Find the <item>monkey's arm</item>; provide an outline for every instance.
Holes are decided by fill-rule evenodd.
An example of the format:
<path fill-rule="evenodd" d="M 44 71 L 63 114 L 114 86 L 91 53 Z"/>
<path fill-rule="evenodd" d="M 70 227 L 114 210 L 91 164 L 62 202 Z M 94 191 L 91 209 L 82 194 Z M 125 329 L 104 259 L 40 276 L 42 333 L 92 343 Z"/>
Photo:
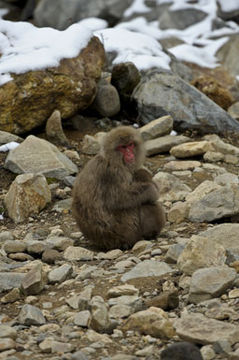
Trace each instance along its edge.
<path fill-rule="evenodd" d="M 133 177 L 135 181 L 140 182 L 145 182 L 152 183 L 155 187 L 159 196 L 159 188 L 157 184 L 157 183 L 154 182 L 152 177 L 153 177 L 151 173 L 148 169 L 144 168 L 140 168 L 134 173 L 134 177 Z"/>
<path fill-rule="evenodd" d="M 155 203 L 158 198 L 158 191 L 156 187 L 153 182 L 138 182 L 134 181 L 130 184 L 114 183 L 112 182 L 110 186 L 108 186 L 107 199 L 106 203 L 109 210 L 121 210 L 125 209 L 134 208 L 146 203 Z"/>

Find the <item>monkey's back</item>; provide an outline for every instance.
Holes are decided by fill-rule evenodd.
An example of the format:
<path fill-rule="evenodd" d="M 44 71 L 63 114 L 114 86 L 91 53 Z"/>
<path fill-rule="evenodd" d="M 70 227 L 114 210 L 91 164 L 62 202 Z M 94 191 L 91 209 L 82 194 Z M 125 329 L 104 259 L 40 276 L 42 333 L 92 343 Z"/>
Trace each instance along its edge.
<path fill-rule="evenodd" d="M 134 243 L 140 239 L 139 220 L 139 216 L 138 209 L 134 208 L 128 209 L 117 209 L 117 202 L 115 210 L 110 210 L 107 205 L 110 202 L 117 201 L 117 197 L 121 197 L 125 194 L 116 194 L 118 187 L 116 184 L 114 187 L 114 181 L 120 182 L 120 173 L 112 176 L 108 172 L 109 167 L 107 162 L 101 155 L 97 155 L 87 163 L 83 170 L 77 176 L 73 189 L 73 197 L 72 212 L 82 233 L 95 245 L 99 248 L 105 249 L 122 248 L 130 248 Z"/>

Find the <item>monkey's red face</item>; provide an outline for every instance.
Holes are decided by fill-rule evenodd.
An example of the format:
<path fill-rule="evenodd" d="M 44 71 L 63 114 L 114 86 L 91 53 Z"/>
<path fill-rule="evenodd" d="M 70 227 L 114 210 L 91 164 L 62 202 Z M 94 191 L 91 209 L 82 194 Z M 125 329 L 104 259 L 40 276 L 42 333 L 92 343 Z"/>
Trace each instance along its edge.
<path fill-rule="evenodd" d="M 135 157 L 134 150 L 135 146 L 134 142 L 131 142 L 126 145 L 119 145 L 117 148 L 117 150 L 121 152 L 123 155 L 123 157 L 125 164 L 130 164 L 135 162 Z"/>

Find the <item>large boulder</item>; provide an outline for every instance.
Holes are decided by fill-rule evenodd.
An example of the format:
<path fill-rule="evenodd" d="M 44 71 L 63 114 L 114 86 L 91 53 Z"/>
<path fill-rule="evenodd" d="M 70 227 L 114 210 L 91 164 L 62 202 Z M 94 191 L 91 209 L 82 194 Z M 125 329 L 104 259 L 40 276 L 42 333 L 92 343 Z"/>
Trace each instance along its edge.
<path fill-rule="evenodd" d="M 21 74 L 11 74 L 13 80 L 6 83 L 0 87 L 0 130 L 6 131 L 17 134 L 25 133 L 44 124 L 55 109 L 60 111 L 62 118 L 66 118 L 72 116 L 79 110 L 87 108 L 93 102 L 96 92 L 96 83 L 100 77 L 105 58 L 104 48 L 98 38 L 92 37 L 86 47 L 75 58 L 66 58 L 61 60 L 59 66 L 36 71 L 31 71 Z"/>
<path fill-rule="evenodd" d="M 133 93 L 132 97 L 136 104 L 138 111 L 139 118 L 143 123 L 147 123 L 152 120 L 159 117 L 170 114 L 174 120 L 174 128 L 181 131 L 188 129 L 194 129 L 202 133 L 210 133 L 225 134 L 226 131 L 239 133 L 239 123 L 234 119 L 225 111 L 202 93 L 178 76 L 170 72 L 155 70 L 147 72 L 135 89 Z"/>

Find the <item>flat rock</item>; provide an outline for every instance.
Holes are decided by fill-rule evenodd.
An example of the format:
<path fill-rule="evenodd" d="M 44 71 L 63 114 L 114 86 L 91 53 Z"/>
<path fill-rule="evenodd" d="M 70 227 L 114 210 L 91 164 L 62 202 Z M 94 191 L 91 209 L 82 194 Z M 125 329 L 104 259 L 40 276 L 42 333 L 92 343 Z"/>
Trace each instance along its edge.
<path fill-rule="evenodd" d="M 59 267 L 53 270 L 48 273 L 48 279 L 50 283 L 60 283 L 64 281 L 72 274 L 73 270 L 72 266 L 68 264 L 64 264 Z"/>
<path fill-rule="evenodd" d="M 193 235 L 186 245 L 184 249 L 179 256 L 177 262 L 178 268 L 186 274 L 191 275 L 195 271 L 201 268 L 204 268 L 212 266 L 220 266 L 225 264 L 226 258 L 226 253 L 224 248 L 220 245 L 213 243 L 210 238 L 196 235 Z"/>
<path fill-rule="evenodd" d="M 125 285 L 120 285 L 112 288 L 108 291 L 107 295 L 109 298 L 122 296 L 125 295 L 138 295 L 139 291 L 135 286 L 128 284 L 123 284 Z"/>
<path fill-rule="evenodd" d="M 84 248 L 80 247 L 79 247 L 70 246 L 66 248 L 63 255 L 65 260 L 71 261 L 75 260 L 82 261 L 88 261 L 93 260 L 94 254 L 93 252 Z"/>
<path fill-rule="evenodd" d="M 24 278 L 25 274 L 19 273 L 13 273 L 5 272 L 1 272 L 0 281 L 0 293 L 4 291 L 10 290 L 14 288 L 19 288 L 21 285 L 22 279 Z"/>
<path fill-rule="evenodd" d="M 153 178 L 154 181 L 158 184 L 160 193 L 159 197 L 161 202 L 168 201 L 177 201 L 184 200 L 185 198 L 191 191 L 190 187 L 188 186 L 182 181 L 175 176 L 171 174 L 164 172 L 159 171 Z"/>
<path fill-rule="evenodd" d="M 197 156 L 202 155 L 208 151 L 213 149 L 212 148 L 211 143 L 205 140 L 206 141 L 190 142 L 185 144 L 181 144 L 173 147 L 170 151 L 170 154 L 178 158 L 185 158 Z"/>
<path fill-rule="evenodd" d="M 160 118 L 153 120 L 149 123 L 141 127 L 140 130 L 141 136 L 143 137 L 144 141 L 150 140 L 166 135 L 170 134 L 170 133 L 173 129 L 173 120 L 171 116 L 167 115 Z"/>
<path fill-rule="evenodd" d="M 12 253 L 24 252 L 26 250 L 26 246 L 27 247 L 25 242 L 18 240 L 9 240 L 5 241 L 3 246 L 4 250 L 7 254 Z"/>
<path fill-rule="evenodd" d="M 214 267 L 200 269 L 194 272 L 191 279 L 189 297 L 189 301 L 194 303 L 198 303 L 205 300 L 215 297 L 218 297 L 224 293 L 228 289 L 232 286 L 234 281 L 236 277 L 236 271 L 233 269 L 226 266 L 220 266 Z"/>
<path fill-rule="evenodd" d="M 66 176 L 76 173 L 78 170 L 76 165 L 68 158 L 64 154 L 60 152 L 56 146 L 43 139 L 38 138 L 33 135 L 29 135 L 18 147 L 10 152 L 7 157 L 5 163 L 5 167 L 11 171 L 18 174 L 29 173 L 39 173 L 51 178 L 62 179 Z"/>
<path fill-rule="evenodd" d="M 222 224 L 216 225 L 209 229 L 200 233 L 199 235 L 205 237 L 206 237 L 210 240 L 212 244 L 218 244 L 222 246 L 226 249 L 235 248 L 239 248 L 238 238 L 239 228 L 239 224 L 235 223 L 226 223 Z"/>
<path fill-rule="evenodd" d="M 179 144 L 185 143 L 191 139 L 181 135 L 176 135 L 178 136 L 170 135 L 166 135 L 161 137 L 146 141 L 145 144 L 146 152 L 147 156 L 155 155 L 161 153 L 165 153 L 170 151 L 170 149 Z"/>
<path fill-rule="evenodd" d="M 203 315 L 198 313 L 194 313 L 192 314 L 186 314 L 181 318 L 174 323 L 176 330 L 177 335 L 182 339 L 188 341 L 205 345 L 206 344 L 212 344 L 223 339 L 228 341 L 232 345 L 239 341 L 239 331 L 238 326 L 218 320 L 210 319 Z"/>
<path fill-rule="evenodd" d="M 3 145 L 13 141 L 16 142 L 21 143 L 24 139 L 18 136 L 5 131 L 0 131 L 0 145 Z"/>
<path fill-rule="evenodd" d="M 238 185 L 232 184 L 228 184 L 230 185 L 223 186 L 211 192 L 197 201 L 191 203 L 191 205 L 188 216 L 189 220 L 193 222 L 210 222 L 224 217 L 228 217 L 239 213 L 239 190 Z"/>
<path fill-rule="evenodd" d="M 164 167 L 165 170 L 178 171 L 193 170 L 196 168 L 201 167 L 201 163 L 199 161 L 195 161 L 185 160 L 186 161 L 180 160 L 182 161 L 171 161 L 165 164 Z"/>
<path fill-rule="evenodd" d="M 128 272 L 124 274 L 121 278 L 121 281 L 125 282 L 132 279 L 159 276 L 173 272 L 172 268 L 167 264 L 163 262 L 159 262 L 152 260 L 146 260 L 138 264 Z"/>

